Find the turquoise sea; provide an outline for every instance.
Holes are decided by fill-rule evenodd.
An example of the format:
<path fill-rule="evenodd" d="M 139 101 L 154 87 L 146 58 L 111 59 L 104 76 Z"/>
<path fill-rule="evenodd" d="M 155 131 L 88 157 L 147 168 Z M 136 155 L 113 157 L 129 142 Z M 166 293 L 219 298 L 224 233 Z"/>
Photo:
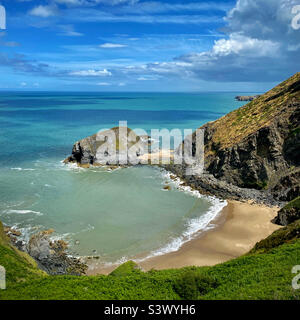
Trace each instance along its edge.
<path fill-rule="evenodd" d="M 179 189 L 177 183 L 171 183 L 168 174 L 158 169 L 147 167 L 138 167 L 108 171 L 99 168 L 81 169 L 61 163 L 70 154 L 75 141 L 95 133 L 102 129 L 114 127 L 121 121 L 127 120 L 129 128 L 142 128 L 148 132 L 152 129 L 195 129 L 208 121 L 212 121 L 239 107 L 244 103 L 233 100 L 236 95 L 250 94 L 241 92 L 225 93 L 58 93 L 23 92 L 13 93 L 0 92 L 0 220 L 21 230 L 25 238 L 38 231 L 51 228 L 55 229 L 54 238 L 62 238 L 70 242 L 70 253 L 83 256 L 98 255 L 103 263 L 110 263 L 135 257 L 144 257 L 176 250 L 198 232 L 205 229 L 226 203 L 217 199 L 204 197 L 185 189 Z M 167 191 L 162 189 L 167 181 L 172 184 L 172 191 Z"/>

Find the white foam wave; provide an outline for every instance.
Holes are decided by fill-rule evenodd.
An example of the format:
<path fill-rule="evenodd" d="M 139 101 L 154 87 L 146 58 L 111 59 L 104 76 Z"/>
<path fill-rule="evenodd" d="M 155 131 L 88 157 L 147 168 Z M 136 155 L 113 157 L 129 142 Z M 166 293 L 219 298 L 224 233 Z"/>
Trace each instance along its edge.
<path fill-rule="evenodd" d="M 166 245 L 150 253 L 146 258 L 140 259 L 135 261 L 139 262 L 155 256 L 158 256 L 177 251 L 187 242 L 195 238 L 201 231 L 203 232 L 211 229 L 215 226 L 211 222 L 216 219 L 221 212 L 223 208 L 227 205 L 227 201 L 226 201 L 210 196 L 201 195 L 199 191 L 195 190 L 188 186 L 182 186 L 183 182 L 180 178 L 171 179 L 171 174 L 173 177 L 173 174 L 167 171 L 163 170 L 162 172 L 164 179 L 167 179 L 169 183 L 175 185 L 178 189 L 191 195 L 195 197 L 205 199 L 209 201 L 212 205 L 206 213 L 199 217 L 191 219 L 186 222 L 186 229 L 181 236 L 173 239 Z"/>
<path fill-rule="evenodd" d="M 23 214 L 21 215 L 27 214 L 31 214 L 31 213 L 35 214 L 39 216 L 41 216 L 44 214 L 38 211 L 28 210 L 18 210 L 8 209 L 10 210 L 5 210 L 5 213 L 10 214 Z"/>
<path fill-rule="evenodd" d="M 68 171 L 81 172 L 86 170 L 88 170 L 79 166 L 75 163 L 65 163 L 62 161 L 60 161 L 61 165 L 59 167 L 60 169 Z"/>
<path fill-rule="evenodd" d="M 23 168 L 18 167 L 14 168 L 11 168 L 11 170 L 26 171 L 35 171 L 35 169 L 29 168 Z"/>

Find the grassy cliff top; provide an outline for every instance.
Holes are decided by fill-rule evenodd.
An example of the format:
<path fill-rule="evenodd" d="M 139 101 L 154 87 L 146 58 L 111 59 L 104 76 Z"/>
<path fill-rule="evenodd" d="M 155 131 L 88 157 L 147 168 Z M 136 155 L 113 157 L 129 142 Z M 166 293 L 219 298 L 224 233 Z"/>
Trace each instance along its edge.
<path fill-rule="evenodd" d="M 66 300 L 90 299 L 94 300 L 127 299 L 152 299 L 156 300 L 189 299 L 300 299 L 300 292 L 292 289 L 291 282 L 295 275 L 291 273 L 292 266 L 299 264 L 300 241 L 299 236 L 299 221 L 288 227 L 278 231 L 261 243 L 250 253 L 236 259 L 211 267 L 192 267 L 177 269 L 143 272 L 132 262 L 128 262 L 117 269 L 110 276 L 50 276 L 46 275 L 36 267 L 34 263 L 30 263 L 26 254 L 22 255 L 7 244 L 7 238 L 0 245 L 0 264 L 6 268 L 7 276 L 7 290 L 0 290 L 0 300 L 16 300 L 23 299 L 28 300 L 35 299 Z M 4 232 L 0 230 L 0 237 Z"/>
<path fill-rule="evenodd" d="M 116 150 L 116 151 L 120 151 L 125 149 L 125 143 L 127 143 L 127 148 L 128 148 L 132 147 L 135 143 L 140 141 L 140 137 L 131 129 L 127 128 L 127 140 L 121 138 L 126 138 L 121 136 L 120 135 L 120 128 L 123 135 L 126 131 L 126 127 L 115 127 L 108 130 L 100 131 L 97 133 L 89 137 L 83 139 L 79 141 L 80 145 L 86 148 L 87 147 L 91 150 L 95 151 L 105 143 L 105 137 L 112 138 L 111 134 L 114 133 L 115 138 Z"/>
<path fill-rule="evenodd" d="M 213 122 L 206 125 L 210 127 L 214 133 L 211 142 L 217 145 L 220 149 L 224 149 L 243 140 L 244 138 L 260 129 L 269 125 L 272 123 L 273 119 L 280 115 L 284 116 L 283 111 L 287 111 L 294 103 L 300 101 L 300 71 L 293 76 L 258 98 L 242 107 Z M 287 116 L 290 113 L 286 112 Z"/>

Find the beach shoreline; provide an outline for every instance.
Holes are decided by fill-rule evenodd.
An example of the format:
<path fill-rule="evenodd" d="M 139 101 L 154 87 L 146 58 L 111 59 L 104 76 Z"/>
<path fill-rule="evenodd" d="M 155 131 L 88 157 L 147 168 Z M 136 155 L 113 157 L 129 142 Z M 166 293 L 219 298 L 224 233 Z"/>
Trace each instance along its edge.
<path fill-rule="evenodd" d="M 269 207 L 264 205 L 228 200 L 228 204 L 222 210 L 216 218 L 210 222 L 209 230 L 200 232 L 191 240 L 183 244 L 180 250 L 162 255 L 151 257 L 137 263 L 144 271 L 148 271 L 152 269 L 160 270 L 165 269 L 180 268 L 190 266 L 210 266 L 218 264 L 240 256 L 250 251 L 257 242 L 267 237 L 276 230 L 281 227 L 270 222 L 276 215 L 279 209 L 278 207 Z M 89 275 L 108 274 L 114 270 L 119 265 L 103 266 L 93 260 L 88 262 L 89 268 L 87 274 Z"/>

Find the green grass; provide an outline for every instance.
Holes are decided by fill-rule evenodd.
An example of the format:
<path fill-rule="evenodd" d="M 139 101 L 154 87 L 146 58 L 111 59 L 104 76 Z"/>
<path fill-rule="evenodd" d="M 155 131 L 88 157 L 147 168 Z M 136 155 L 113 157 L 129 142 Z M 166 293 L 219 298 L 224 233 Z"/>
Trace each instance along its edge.
<path fill-rule="evenodd" d="M 46 275 L 38 269 L 31 259 L 27 260 L 24 254 L 16 251 L 6 243 L 2 241 L 0 245 L 0 263 L 7 269 L 7 290 L 0 290 L 0 299 L 47 299 L 56 300 L 73 299 L 77 300 L 96 299 L 108 300 L 115 299 L 127 299 L 131 300 L 140 299 L 182 299 L 186 298 L 209 299 L 300 299 L 300 290 L 296 291 L 290 286 L 294 276 L 291 272 L 292 266 L 300 264 L 300 241 L 298 232 L 300 221 L 288 227 L 277 231 L 269 237 L 267 242 L 261 243 L 259 247 L 253 250 L 248 254 L 228 262 L 211 267 L 194 267 L 157 271 L 153 270 L 145 273 L 138 269 L 135 263 L 129 262 L 119 267 L 110 276 L 50 276 Z M 291 231 L 295 236 L 290 237 Z"/>
<path fill-rule="evenodd" d="M 254 248 L 249 252 L 252 253 L 265 253 L 274 248 L 281 246 L 281 245 L 291 243 L 297 241 L 298 238 L 299 240 L 300 234 L 300 220 L 297 220 L 287 226 L 276 231 L 271 235 L 265 239 L 264 239 L 256 244 Z"/>
<path fill-rule="evenodd" d="M 283 206 L 282 210 L 286 210 L 293 209 L 291 208 L 298 209 L 299 211 L 300 207 L 300 196 L 296 198 L 290 202 L 284 207 Z"/>

